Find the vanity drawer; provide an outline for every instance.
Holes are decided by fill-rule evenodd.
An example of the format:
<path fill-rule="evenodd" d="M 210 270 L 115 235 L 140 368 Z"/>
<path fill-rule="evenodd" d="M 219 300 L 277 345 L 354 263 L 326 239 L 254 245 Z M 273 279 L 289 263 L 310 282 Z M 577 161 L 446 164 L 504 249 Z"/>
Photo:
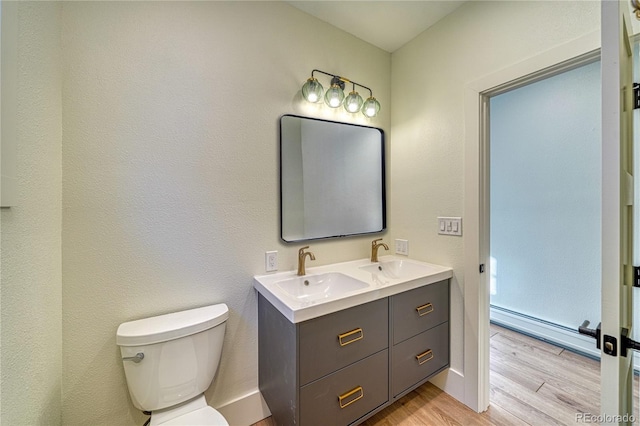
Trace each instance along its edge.
<path fill-rule="evenodd" d="M 388 401 L 388 350 L 383 350 L 356 363 L 319 380 L 302 387 L 300 391 L 300 424 L 305 426 L 312 425 L 347 425 Z"/>
<path fill-rule="evenodd" d="M 299 377 L 300 385 L 304 385 L 388 347 L 388 302 L 386 298 L 371 302 L 304 322 L 299 325 Z"/>
<path fill-rule="evenodd" d="M 449 280 L 439 282 L 408 291 L 392 297 L 391 302 L 393 318 L 393 343 L 396 344 L 405 340 L 443 322 L 448 321 L 449 311 Z"/>
<path fill-rule="evenodd" d="M 446 322 L 401 343 L 392 348 L 392 393 L 394 397 L 411 386 L 416 384 L 449 364 L 449 323 Z"/>

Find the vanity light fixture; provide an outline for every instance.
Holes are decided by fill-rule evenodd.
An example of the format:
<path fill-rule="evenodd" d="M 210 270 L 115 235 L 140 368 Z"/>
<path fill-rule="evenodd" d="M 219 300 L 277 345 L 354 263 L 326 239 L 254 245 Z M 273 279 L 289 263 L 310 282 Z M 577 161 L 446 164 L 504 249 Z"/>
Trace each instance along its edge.
<path fill-rule="evenodd" d="M 355 84 L 353 84 L 353 89 L 350 93 L 346 98 L 344 102 L 344 107 L 348 112 L 355 113 L 361 110 L 363 104 L 363 100 L 362 98 L 355 89 Z"/>
<path fill-rule="evenodd" d="M 334 76 L 331 81 L 331 87 L 326 91 L 324 99 L 326 104 L 331 108 L 335 108 L 339 107 L 342 103 L 345 97 L 344 92 L 344 82 L 337 77 Z"/>
<path fill-rule="evenodd" d="M 635 12 L 636 18 L 640 20 L 640 0 L 631 0 L 630 3 L 631 1 L 632 10 Z"/>
<path fill-rule="evenodd" d="M 307 81 L 302 88 L 302 93 L 305 99 L 310 102 L 314 103 L 319 102 L 322 98 L 324 90 L 322 85 L 318 81 L 316 78 L 312 77 L 307 80 Z"/>
<path fill-rule="evenodd" d="M 380 104 L 372 94 L 371 89 L 344 77 L 328 73 L 320 70 L 314 69 L 311 74 L 311 76 L 305 83 L 302 88 L 303 97 L 308 101 L 314 103 L 320 102 L 323 97 L 324 88 L 313 74 L 317 72 L 331 77 L 330 86 L 324 94 L 324 100 L 327 105 L 332 108 L 336 108 L 343 105 L 346 111 L 353 113 L 360 111 L 367 117 L 371 118 L 376 116 L 380 109 Z M 356 85 L 369 91 L 369 96 L 365 102 L 356 90 Z M 352 83 L 352 90 L 346 98 L 344 93 L 345 83 Z"/>
<path fill-rule="evenodd" d="M 378 101 L 372 96 L 370 96 L 364 103 L 362 110 L 363 114 L 368 117 L 375 117 L 378 113 L 380 109 L 380 105 Z"/>

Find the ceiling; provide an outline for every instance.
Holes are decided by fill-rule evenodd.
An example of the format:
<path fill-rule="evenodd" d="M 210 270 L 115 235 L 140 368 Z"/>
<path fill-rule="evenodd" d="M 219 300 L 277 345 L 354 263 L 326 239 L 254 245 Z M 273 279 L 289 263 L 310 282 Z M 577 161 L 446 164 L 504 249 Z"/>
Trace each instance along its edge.
<path fill-rule="evenodd" d="M 314 0 L 310 1 L 287 1 L 293 6 L 353 35 L 388 52 L 393 52 L 444 17 L 462 5 L 466 1 L 449 0 L 443 1 L 433 0 L 411 1 L 351 1 Z"/>

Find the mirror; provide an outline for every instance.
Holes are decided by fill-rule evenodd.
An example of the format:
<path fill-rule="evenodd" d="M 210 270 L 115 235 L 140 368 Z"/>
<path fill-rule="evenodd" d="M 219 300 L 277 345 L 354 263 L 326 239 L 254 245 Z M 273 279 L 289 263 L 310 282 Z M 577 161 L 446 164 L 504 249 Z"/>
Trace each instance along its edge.
<path fill-rule="evenodd" d="M 283 115 L 280 120 L 280 179 L 281 201 L 281 239 L 290 242 L 381 232 L 386 228 L 384 157 L 384 134 L 383 129 L 291 115 Z"/>

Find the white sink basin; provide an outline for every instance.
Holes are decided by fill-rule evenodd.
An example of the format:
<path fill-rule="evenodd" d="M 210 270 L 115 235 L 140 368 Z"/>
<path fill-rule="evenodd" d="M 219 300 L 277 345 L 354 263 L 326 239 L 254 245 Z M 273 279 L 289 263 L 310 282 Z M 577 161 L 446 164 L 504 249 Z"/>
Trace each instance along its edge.
<path fill-rule="evenodd" d="M 360 267 L 360 269 L 370 273 L 378 278 L 399 279 L 409 279 L 416 277 L 426 276 L 438 271 L 438 270 L 429 264 L 413 262 L 406 260 L 401 260 L 395 259 L 393 260 L 383 261 Z"/>
<path fill-rule="evenodd" d="M 367 283 L 358 280 L 341 273 L 331 272 L 315 275 L 307 275 L 283 280 L 276 283 L 276 286 L 282 290 L 289 296 L 301 301 L 315 301 L 323 299 L 331 298 L 356 290 L 368 287 Z"/>
<path fill-rule="evenodd" d="M 307 268 L 307 276 L 297 276 L 293 270 L 269 274 L 254 276 L 254 286 L 259 293 L 292 323 L 297 323 L 390 296 L 422 286 L 452 278 L 452 268 L 425 263 L 417 260 L 401 258 L 393 256 L 382 256 L 379 263 L 371 263 L 368 258 Z"/>

